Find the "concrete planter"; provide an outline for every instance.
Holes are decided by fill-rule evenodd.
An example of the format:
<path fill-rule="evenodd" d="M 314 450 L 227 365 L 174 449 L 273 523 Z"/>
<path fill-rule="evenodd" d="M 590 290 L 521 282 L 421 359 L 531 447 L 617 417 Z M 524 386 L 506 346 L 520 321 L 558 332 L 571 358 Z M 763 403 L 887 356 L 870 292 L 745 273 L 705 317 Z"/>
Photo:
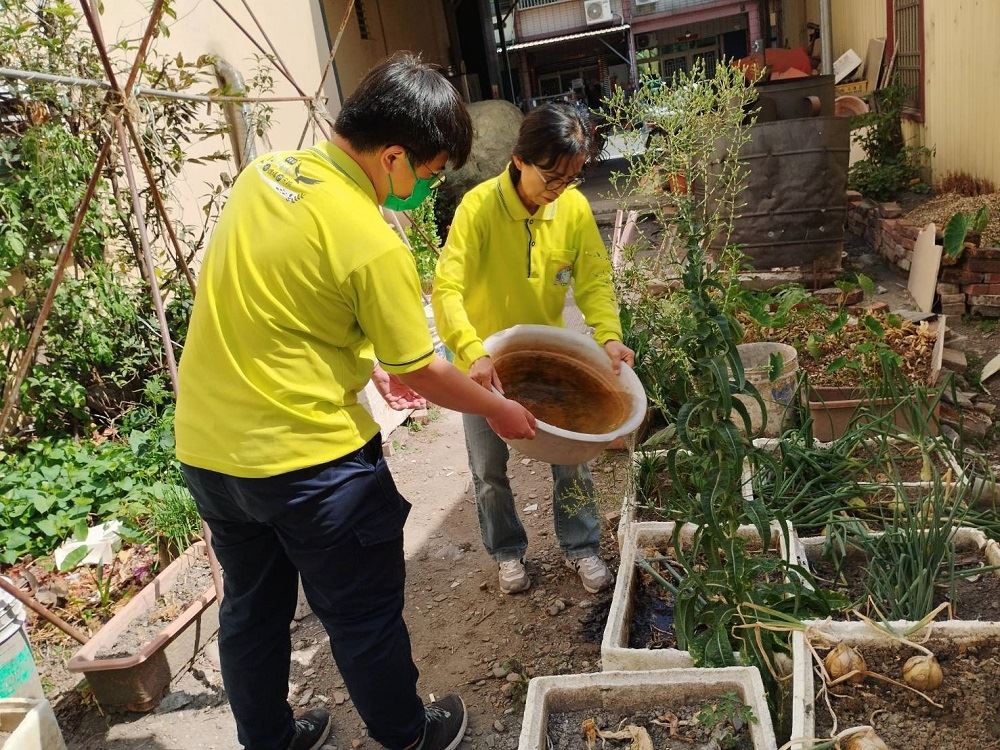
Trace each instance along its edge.
<path fill-rule="evenodd" d="M 207 554 L 205 542 L 197 542 L 162 571 L 92 637 L 68 662 L 68 670 L 85 674 L 97 700 L 105 710 L 149 711 L 158 704 L 173 677 L 185 668 L 219 629 L 219 611 L 215 588 L 211 585 L 191 602 L 178 616 L 159 631 L 132 655 L 112 658 L 98 657 L 98 652 L 114 643 L 134 619 L 154 607 L 157 599 L 171 590 L 181 573 Z"/>
<path fill-rule="evenodd" d="M 694 662 L 688 651 L 673 648 L 657 649 L 628 647 L 638 574 L 635 561 L 643 547 L 656 545 L 671 539 L 675 526 L 674 522 L 643 522 L 631 524 L 621 555 L 621 561 L 601 646 L 602 667 L 605 671 L 622 670 L 650 670 L 692 667 Z M 794 530 L 789 528 L 790 546 L 786 548 L 780 529 L 774 525 L 771 543 L 771 549 L 778 549 L 784 559 L 792 561 L 789 550 L 797 547 Z M 760 539 L 754 526 L 741 526 L 739 534 L 750 539 Z M 697 527 L 689 524 L 684 526 L 681 533 L 682 542 L 692 536 Z"/>
<path fill-rule="evenodd" d="M 815 691 L 816 687 L 812 656 L 806 645 L 807 634 L 799 632 L 793 634 L 793 709 L 790 747 L 796 750 L 808 750 L 815 746 L 816 716 Z M 920 643 L 933 632 L 934 637 L 972 644 L 985 638 L 995 640 L 1000 637 L 1000 623 L 987 623 L 953 620 L 934 623 L 923 630 L 907 637 L 912 641 Z M 897 642 L 862 622 L 839 622 L 823 621 L 811 624 L 814 631 L 856 647 L 891 645 Z M 912 623 L 895 622 L 890 624 L 898 630 Z"/>
<path fill-rule="evenodd" d="M 0 700 L 0 732 L 10 733 L 8 738 L 0 746 L 0 750 L 66 750 L 65 742 L 49 702 L 44 699 L 9 698 Z"/>
<path fill-rule="evenodd" d="M 736 692 L 758 720 L 749 727 L 754 750 L 775 750 L 776 742 L 761 678 L 757 669 L 749 667 L 732 667 L 719 669 L 679 669 L 667 671 L 611 672 L 549 676 L 530 680 L 518 750 L 548 750 L 547 729 L 550 714 L 557 712 L 589 709 L 630 711 L 657 708 L 669 710 L 671 705 L 682 705 L 711 699 L 725 693 Z"/>

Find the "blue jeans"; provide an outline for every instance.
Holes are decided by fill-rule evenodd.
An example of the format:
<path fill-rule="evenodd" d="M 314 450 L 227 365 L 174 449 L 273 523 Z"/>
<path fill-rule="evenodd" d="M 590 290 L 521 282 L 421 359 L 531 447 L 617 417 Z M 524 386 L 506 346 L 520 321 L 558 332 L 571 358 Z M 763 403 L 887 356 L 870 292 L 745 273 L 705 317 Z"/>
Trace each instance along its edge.
<path fill-rule="evenodd" d="M 411 505 L 399 494 L 382 455 L 379 435 L 360 450 L 328 463 L 262 479 L 239 478 L 184 465 L 184 476 L 201 513 L 211 529 L 213 546 L 224 572 L 224 599 L 221 606 L 219 647 L 223 680 L 237 726 L 239 740 L 247 750 L 286 750 L 294 735 L 293 714 L 287 700 L 291 647 L 289 626 L 296 607 L 299 575 L 310 606 L 329 634 L 333 655 L 352 699 L 372 738 L 389 748 L 403 748 L 415 741 L 423 731 L 425 715 L 416 687 L 418 671 L 412 660 L 409 636 L 403 618 L 405 572 L 402 529 Z"/>
<path fill-rule="evenodd" d="M 509 447 L 490 427 L 485 418 L 464 414 L 463 421 L 470 468 L 473 478 L 480 529 L 486 550 L 498 562 L 522 558 L 527 548 L 527 534 L 518 516 L 507 473 Z M 554 483 L 554 525 L 558 541 L 567 558 L 588 557 L 599 553 L 601 531 L 591 473 L 586 465 L 567 466 L 553 465 L 551 469 Z"/>

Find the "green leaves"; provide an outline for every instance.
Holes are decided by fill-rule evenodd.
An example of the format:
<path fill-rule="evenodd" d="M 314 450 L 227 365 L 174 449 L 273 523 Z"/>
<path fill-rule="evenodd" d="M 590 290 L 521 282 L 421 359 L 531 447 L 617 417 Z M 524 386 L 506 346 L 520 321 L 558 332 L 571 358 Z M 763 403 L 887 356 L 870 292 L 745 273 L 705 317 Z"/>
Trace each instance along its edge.
<path fill-rule="evenodd" d="M 949 219 L 944 229 L 944 253 L 950 257 L 955 258 L 962 254 L 967 235 L 970 231 L 981 233 L 986 227 L 989 217 L 989 205 L 983 205 L 973 214 L 968 214 L 961 212 L 957 212 Z"/>

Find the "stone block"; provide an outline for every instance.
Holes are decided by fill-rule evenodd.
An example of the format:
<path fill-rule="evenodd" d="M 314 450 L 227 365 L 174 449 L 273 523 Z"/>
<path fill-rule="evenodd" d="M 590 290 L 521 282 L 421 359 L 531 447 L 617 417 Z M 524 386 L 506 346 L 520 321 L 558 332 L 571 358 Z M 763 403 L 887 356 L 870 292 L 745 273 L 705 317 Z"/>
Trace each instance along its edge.
<path fill-rule="evenodd" d="M 942 305 L 950 305 L 959 304 L 964 305 L 966 302 L 966 295 L 962 293 L 956 294 L 944 294 L 940 295 Z"/>
<path fill-rule="evenodd" d="M 973 305 L 969 310 L 972 315 L 991 318 L 1000 318 L 1000 306 Z"/>
<path fill-rule="evenodd" d="M 996 294 L 991 294 L 987 295 L 968 295 L 968 303 L 972 305 L 983 306 L 995 306 L 1000 307 L 1000 295 Z"/>
<path fill-rule="evenodd" d="M 966 311 L 966 306 L 964 302 L 960 304 L 942 305 L 941 308 L 941 313 L 949 317 L 954 316 L 962 317 Z"/>
<path fill-rule="evenodd" d="M 944 283 L 937 283 L 936 290 L 939 295 L 953 294 L 957 294 L 961 292 L 961 288 L 958 284 Z"/>

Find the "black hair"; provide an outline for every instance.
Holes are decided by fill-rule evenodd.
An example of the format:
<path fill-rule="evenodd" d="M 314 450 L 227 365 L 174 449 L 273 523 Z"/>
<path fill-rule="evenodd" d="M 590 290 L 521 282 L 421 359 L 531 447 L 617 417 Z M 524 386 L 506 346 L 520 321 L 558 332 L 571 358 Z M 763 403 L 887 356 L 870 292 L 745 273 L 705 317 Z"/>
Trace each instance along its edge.
<path fill-rule="evenodd" d="M 594 159 L 600 151 L 594 127 L 589 118 L 581 114 L 577 108 L 570 104 L 550 102 L 533 109 L 522 121 L 517 141 L 512 154 L 544 170 L 552 169 L 563 157 L 586 156 L 585 164 Z"/>
<path fill-rule="evenodd" d="M 468 158 L 472 146 L 473 130 L 471 119 L 458 92 L 436 67 L 422 62 L 419 57 L 408 53 L 399 53 L 371 69 L 343 105 L 334 125 L 334 130 L 360 152 L 372 152 L 391 145 L 402 145 L 407 151 L 415 165 L 430 162 L 442 151 L 446 152 L 456 168 L 461 167 Z"/>

